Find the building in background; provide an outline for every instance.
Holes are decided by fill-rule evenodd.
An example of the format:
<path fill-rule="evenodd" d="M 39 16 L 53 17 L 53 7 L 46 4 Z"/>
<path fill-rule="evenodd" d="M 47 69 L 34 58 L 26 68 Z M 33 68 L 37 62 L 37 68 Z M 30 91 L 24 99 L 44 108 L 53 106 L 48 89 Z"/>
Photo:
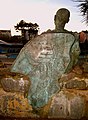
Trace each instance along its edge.
<path fill-rule="evenodd" d="M 9 41 L 11 38 L 11 30 L 0 30 L 0 39 L 5 41 Z"/>

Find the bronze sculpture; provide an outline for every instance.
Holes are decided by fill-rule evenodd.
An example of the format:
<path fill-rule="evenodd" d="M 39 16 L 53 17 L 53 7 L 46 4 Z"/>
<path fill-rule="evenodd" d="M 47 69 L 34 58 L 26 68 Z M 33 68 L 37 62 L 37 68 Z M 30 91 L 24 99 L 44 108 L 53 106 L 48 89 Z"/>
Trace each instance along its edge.
<path fill-rule="evenodd" d="M 78 41 L 73 34 L 69 34 L 72 33 L 64 29 L 65 24 L 69 21 L 70 14 L 68 10 L 64 8 L 63 8 L 59 10 L 58 10 L 55 16 L 55 30 L 50 31 L 40 35 L 30 41 L 23 47 L 13 65 L 11 71 L 13 72 L 17 72 L 22 73 L 28 75 L 31 81 L 31 85 L 29 89 L 28 98 L 29 102 L 33 107 L 34 108 L 38 108 L 42 107 L 47 104 L 49 100 L 53 95 L 59 91 L 60 91 L 61 87 L 59 83 L 59 80 L 62 75 L 70 71 L 72 68 L 77 62 L 79 54 L 79 43 Z M 62 14 L 62 16 L 64 17 L 60 18 Z"/>

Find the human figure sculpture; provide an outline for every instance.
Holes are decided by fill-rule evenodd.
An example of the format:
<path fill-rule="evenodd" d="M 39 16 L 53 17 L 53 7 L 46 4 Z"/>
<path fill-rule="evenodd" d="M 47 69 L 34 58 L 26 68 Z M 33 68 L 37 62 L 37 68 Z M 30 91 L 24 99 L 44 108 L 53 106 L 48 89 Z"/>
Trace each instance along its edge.
<path fill-rule="evenodd" d="M 64 8 L 63 8 L 59 10 L 58 10 L 56 14 L 54 19 L 55 21 L 55 29 L 49 32 L 47 32 L 44 34 L 42 34 L 31 40 L 23 47 L 14 63 L 13 63 L 11 71 L 13 72 L 17 72 L 25 74 L 29 76 L 31 83 L 31 85 L 29 89 L 28 98 L 29 102 L 33 107 L 34 108 L 38 108 L 42 107 L 47 104 L 50 99 L 53 95 L 59 91 L 60 91 L 61 87 L 59 83 L 59 80 L 62 75 L 71 70 L 74 65 L 76 64 L 79 54 L 79 44 L 77 40 L 74 35 L 64 29 L 65 24 L 69 21 L 69 18 L 70 14 L 68 10 Z"/>
<path fill-rule="evenodd" d="M 54 16 L 55 30 L 53 31 L 58 32 L 69 32 L 63 28 L 65 28 L 65 24 L 69 22 L 70 13 L 69 10 L 66 9 L 66 8 L 62 8 L 57 11 L 55 16 Z"/>
<path fill-rule="evenodd" d="M 54 30 L 50 30 L 50 29 L 46 31 L 49 32 L 53 32 L 57 33 L 60 32 L 58 33 L 62 32 L 66 32 L 64 33 L 69 32 L 71 31 L 65 30 L 67 29 L 64 29 L 67 22 L 68 24 L 70 16 L 70 11 L 69 10 L 65 8 L 62 8 L 58 10 L 55 15 L 54 18 L 55 29 Z M 71 32 L 71 33 L 72 33 L 73 32 Z"/>

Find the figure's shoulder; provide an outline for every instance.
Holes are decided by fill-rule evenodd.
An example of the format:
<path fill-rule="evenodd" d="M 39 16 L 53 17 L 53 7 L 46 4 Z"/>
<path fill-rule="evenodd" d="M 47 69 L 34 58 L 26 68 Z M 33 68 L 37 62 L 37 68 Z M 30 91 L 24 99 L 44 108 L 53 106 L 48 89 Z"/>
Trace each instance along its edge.
<path fill-rule="evenodd" d="M 62 29 L 58 30 L 53 29 L 55 30 L 48 29 L 48 30 L 41 33 L 42 36 L 42 34 L 53 33 L 62 33 L 66 34 L 64 33 L 68 34 L 72 34 L 74 37 L 76 33 L 71 31 L 69 31 L 65 29 L 61 30 Z"/>

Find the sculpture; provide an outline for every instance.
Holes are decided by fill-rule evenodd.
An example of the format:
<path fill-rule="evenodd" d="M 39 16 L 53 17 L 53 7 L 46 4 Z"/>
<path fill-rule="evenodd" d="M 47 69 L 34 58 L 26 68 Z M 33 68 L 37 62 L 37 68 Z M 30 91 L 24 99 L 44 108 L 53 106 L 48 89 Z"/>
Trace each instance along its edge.
<path fill-rule="evenodd" d="M 55 16 L 54 16 L 55 30 L 52 32 L 69 32 L 63 28 L 66 26 L 64 25 L 69 22 L 70 13 L 69 10 L 65 9 L 66 8 L 62 8 L 57 11 Z"/>
<path fill-rule="evenodd" d="M 73 34 L 74 33 L 69 31 L 65 29 L 64 29 L 67 22 L 68 24 L 70 16 L 70 11 L 69 10 L 65 8 L 62 8 L 57 11 L 55 17 L 54 15 L 54 19 L 55 29 L 54 30 L 50 30 L 50 28 L 47 32 L 59 33 L 58 32 L 60 33 L 61 31 L 62 33 L 65 32 L 66 33 L 67 32 L 68 33 L 69 32 Z M 45 33 L 45 32 L 44 31 L 44 33 Z"/>
<path fill-rule="evenodd" d="M 65 24 L 69 21 L 70 13 L 67 9 L 63 8 L 59 10 L 58 10 L 55 16 L 55 30 L 53 30 L 48 33 L 42 34 L 38 36 L 30 41 L 23 47 L 14 63 L 13 64 L 11 70 L 13 72 L 17 72 L 22 73 L 28 75 L 31 81 L 31 85 L 29 89 L 28 98 L 29 102 L 33 107 L 34 108 L 38 108 L 42 107 L 47 104 L 49 100 L 56 92 L 60 91 L 61 87 L 60 89 L 59 81 L 60 77 L 67 72 L 69 72 L 76 63 L 78 59 L 79 53 L 79 43 L 78 41 L 72 33 L 73 32 L 68 32 L 68 31 L 64 29 Z M 58 15 L 62 16 L 60 15 L 64 16 L 63 19 L 59 19 Z"/>

